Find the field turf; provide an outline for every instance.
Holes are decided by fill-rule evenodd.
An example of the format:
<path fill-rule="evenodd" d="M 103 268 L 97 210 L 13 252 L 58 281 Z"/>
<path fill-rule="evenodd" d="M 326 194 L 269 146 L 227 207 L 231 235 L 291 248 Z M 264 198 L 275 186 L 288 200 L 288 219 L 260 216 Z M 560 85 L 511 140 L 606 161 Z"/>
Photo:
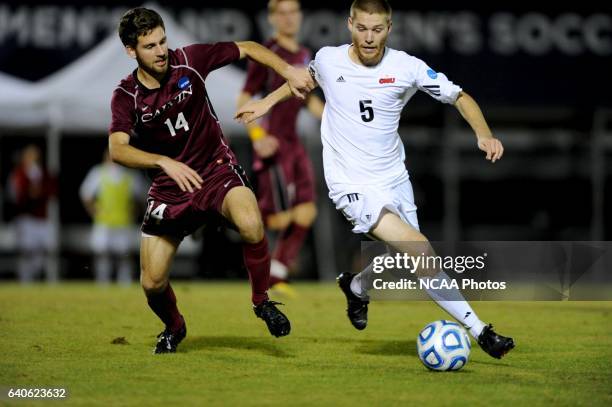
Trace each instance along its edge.
<path fill-rule="evenodd" d="M 416 356 L 415 337 L 422 326 L 431 321 L 448 317 L 432 302 L 377 302 L 370 305 L 370 323 L 366 331 L 355 331 L 344 316 L 345 301 L 334 284 L 297 284 L 300 298 L 283 301 L 293 326 L 291 336 L 278 339 L 270 336 L 263 321 L 256 319 L 249 304 L 250 293 L 247 283 L 174 283 L 180 308 L 188 323 L 188 336 L 175 355 L 150 354 L 162 325 L 148 308 L 139 288 L 98 287 L 88 284 L 37 285 L 28 287 L 5 283 L 0 286 L 0 389 L 67 387 L 69 397 L 52 405 L 149 405 L 216 405 L 239 406 L 281 405 L 386 406 L 399 405 L 540 406 L 612 405 L 612 302 L 477 302 L 472 304 L 483 320 L 493 322 L 499 333 L 513 336 L 518 347 L 502 360 L 491 359 L 474 344 L 469 364 L 457 373 L 437 373 L 426 370 Z M 43 405 L 45 401 L 12 401 L 0 393 L 0 405 Z"/>

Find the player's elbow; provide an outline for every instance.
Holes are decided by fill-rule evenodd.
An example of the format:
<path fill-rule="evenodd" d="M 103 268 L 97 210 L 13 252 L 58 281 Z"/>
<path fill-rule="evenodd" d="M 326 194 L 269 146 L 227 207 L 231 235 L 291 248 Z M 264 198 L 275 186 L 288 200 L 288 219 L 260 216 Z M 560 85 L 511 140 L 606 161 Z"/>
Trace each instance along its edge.
<path fill-rule="evenodd" d="M 119 133 L 114 133 L 110 135 L 109 140 L 108 148 L 109 152 L 109 157 L 113 162 L 121 164 L 121 160 L 122 152 L 125 146 L 129 145 L 129 137 L 127 134 Z"/>
<path fill-rule="evenodd" d="M 117 161 L 117 154 L 116 150 L 117 148 L 113 143 L 109 143 L 109 157 L 112 161 L 116 163 Z"/>
<path fill-rule="evenodd" d="M 120 154 L 118 150 L 120 150 L 122 146 L 118 145 L 109 144 L 109 156 L 111 160 L 115 163 L 121 164 Z"/>

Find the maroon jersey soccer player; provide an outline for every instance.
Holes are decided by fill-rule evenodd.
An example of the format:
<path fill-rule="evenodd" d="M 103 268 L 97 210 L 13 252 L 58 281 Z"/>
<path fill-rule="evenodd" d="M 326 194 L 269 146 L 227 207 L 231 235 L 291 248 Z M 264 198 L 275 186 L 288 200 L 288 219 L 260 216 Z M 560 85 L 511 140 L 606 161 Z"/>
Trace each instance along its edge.
<path fill-rule="evenodd" d="M 320 119 L 322 115 L 324 104 L 317 96 L 311 95 L 305 101 L 294 98 L 285 101 L 275 106 L 260 126 L 256 125 L 249 125 L 249 134 L 253 142 L 254 154 L 253 169 L 257 178 L 257 198 L 267 228 L 279 232 L 277 243 L 272 260 L 270 286 L 290 296 L 293 292 L 286 284 L 289 268 L 295 260 L 310 228 L 316 216 L 315 193 L 312 164 L 296 132 L 298 113 L 303 106 L 307 107 L 314 116 Z M 274 29 L 274 37 L 264 44 L 289 64 L 301 67 L 307 66 L 311 58 L 311 52 L 297 42 L 302 17 L 299 0 L 270 0 L 268 4 L 269 20 Z M 272 70 L 257 63 L 250 63 L 248 67 L 247 79 L 238 101 L 240 107 L 254 95 L 259 93 L 268 94 L 283 84 L 285 79 Z"/>
<path fill-rule="evenodd" d="M 205 87 L 205 79 L 210 72 L 246 56 L 275 70 L 285 78 L 298 96 L 312 89 L 313 84 L 307 72 L 290 66 L 264 47 L 252 42 L 200 44 L 168 51 L 163 20 L 154 10 L 136 7 L 123 15 L 119 27 L 119 35 L 129 56 L 137 60 L 138 68 L 124 79 L 113 92 L 109 146 L 112 160 L 127 166 L 150 169 L 153 179 L 142 229 L 141 250 L 141 282 L 150 306 L 166 326 L 160 335 L 154 353 L 174 352 L 186 333 L 185 322 L 176 305 L 176 298 L 168 280 L 171 261 L 182 239 L 203 224 L 208 213 L 219 213 L 234 225 L 243 239 L 243 256 L 250 278 L 255 315 L 264 320 L 273 336 L 287 335 L 290 330 L 290 322 L 267 296 L 270 261 L 263 225 L 255 197 L 243 172 L 226 142 Z M 129 140 L 139 141 L 132 146 Z"/>

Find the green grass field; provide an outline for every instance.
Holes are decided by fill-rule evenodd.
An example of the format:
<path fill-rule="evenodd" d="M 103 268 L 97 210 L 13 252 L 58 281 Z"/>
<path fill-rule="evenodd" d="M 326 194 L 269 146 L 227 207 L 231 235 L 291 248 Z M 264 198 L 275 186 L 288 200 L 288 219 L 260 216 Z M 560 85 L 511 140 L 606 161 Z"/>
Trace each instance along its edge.
<path fill-rule="evenodd" d="M 278 339 L 271 337 L 262 321 L 255 318 L 250 308 L 248 283 L 174 283 L 180 308 L 188 323 L 188 336 L 175 355 L 151 355 L 151 351 L 162 325 L 150 311 L 139 288 L 101 288 L 86 284 L 23 287 L 13 284 L 0 284 L 0 388 L 67 387 L 70 396 L 60 403 L 79 405 L 274 405 L 494 405 L 534 406 L 541 405 L 612 405 L 612 302 L 481 302 L 472 304 L 483 320 L 494 322 L 499 333 L 513 336 L 518 347 L 502 360 L 492 359 L 475 345 L 468 365 L 457 373 L 428 372 L 417 359 L 415 341 L 417 333 L 427 322 L 447 317 L 433 302 L 378 302 L 371 304 L 369 328 L 356 332 L 345 317 L 343 296 L 333 284 L 297 284 L 300 298 L 287 301 L 283 309 L 292 320 L 292 335 Z M 41 405 L 41 401 L 10 402 L 3 393 L 0 404 Z M 124 337 L 128 344 L 111 344 L 117 337 Z"/>

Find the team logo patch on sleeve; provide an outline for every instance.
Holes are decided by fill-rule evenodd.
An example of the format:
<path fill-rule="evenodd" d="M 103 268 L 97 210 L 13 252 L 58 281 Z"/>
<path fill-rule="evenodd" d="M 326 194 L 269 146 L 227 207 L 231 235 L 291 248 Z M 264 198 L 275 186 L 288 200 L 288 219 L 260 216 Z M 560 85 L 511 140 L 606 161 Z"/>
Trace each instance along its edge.
<path fill-rule="evenodd" d="M 436 79 L 438 75 L 437 72 L 430 68 L 430 69 L 427 70 L 427 75 L 432 79 Z"/>
<path fill-rule="evenodd" d="M 188 77 L 186 76 L 182 76 L 178 81 L 178 88 L 182 90 L 183 89 L 187 88 L 190 84 L 190 81 Z"/>

